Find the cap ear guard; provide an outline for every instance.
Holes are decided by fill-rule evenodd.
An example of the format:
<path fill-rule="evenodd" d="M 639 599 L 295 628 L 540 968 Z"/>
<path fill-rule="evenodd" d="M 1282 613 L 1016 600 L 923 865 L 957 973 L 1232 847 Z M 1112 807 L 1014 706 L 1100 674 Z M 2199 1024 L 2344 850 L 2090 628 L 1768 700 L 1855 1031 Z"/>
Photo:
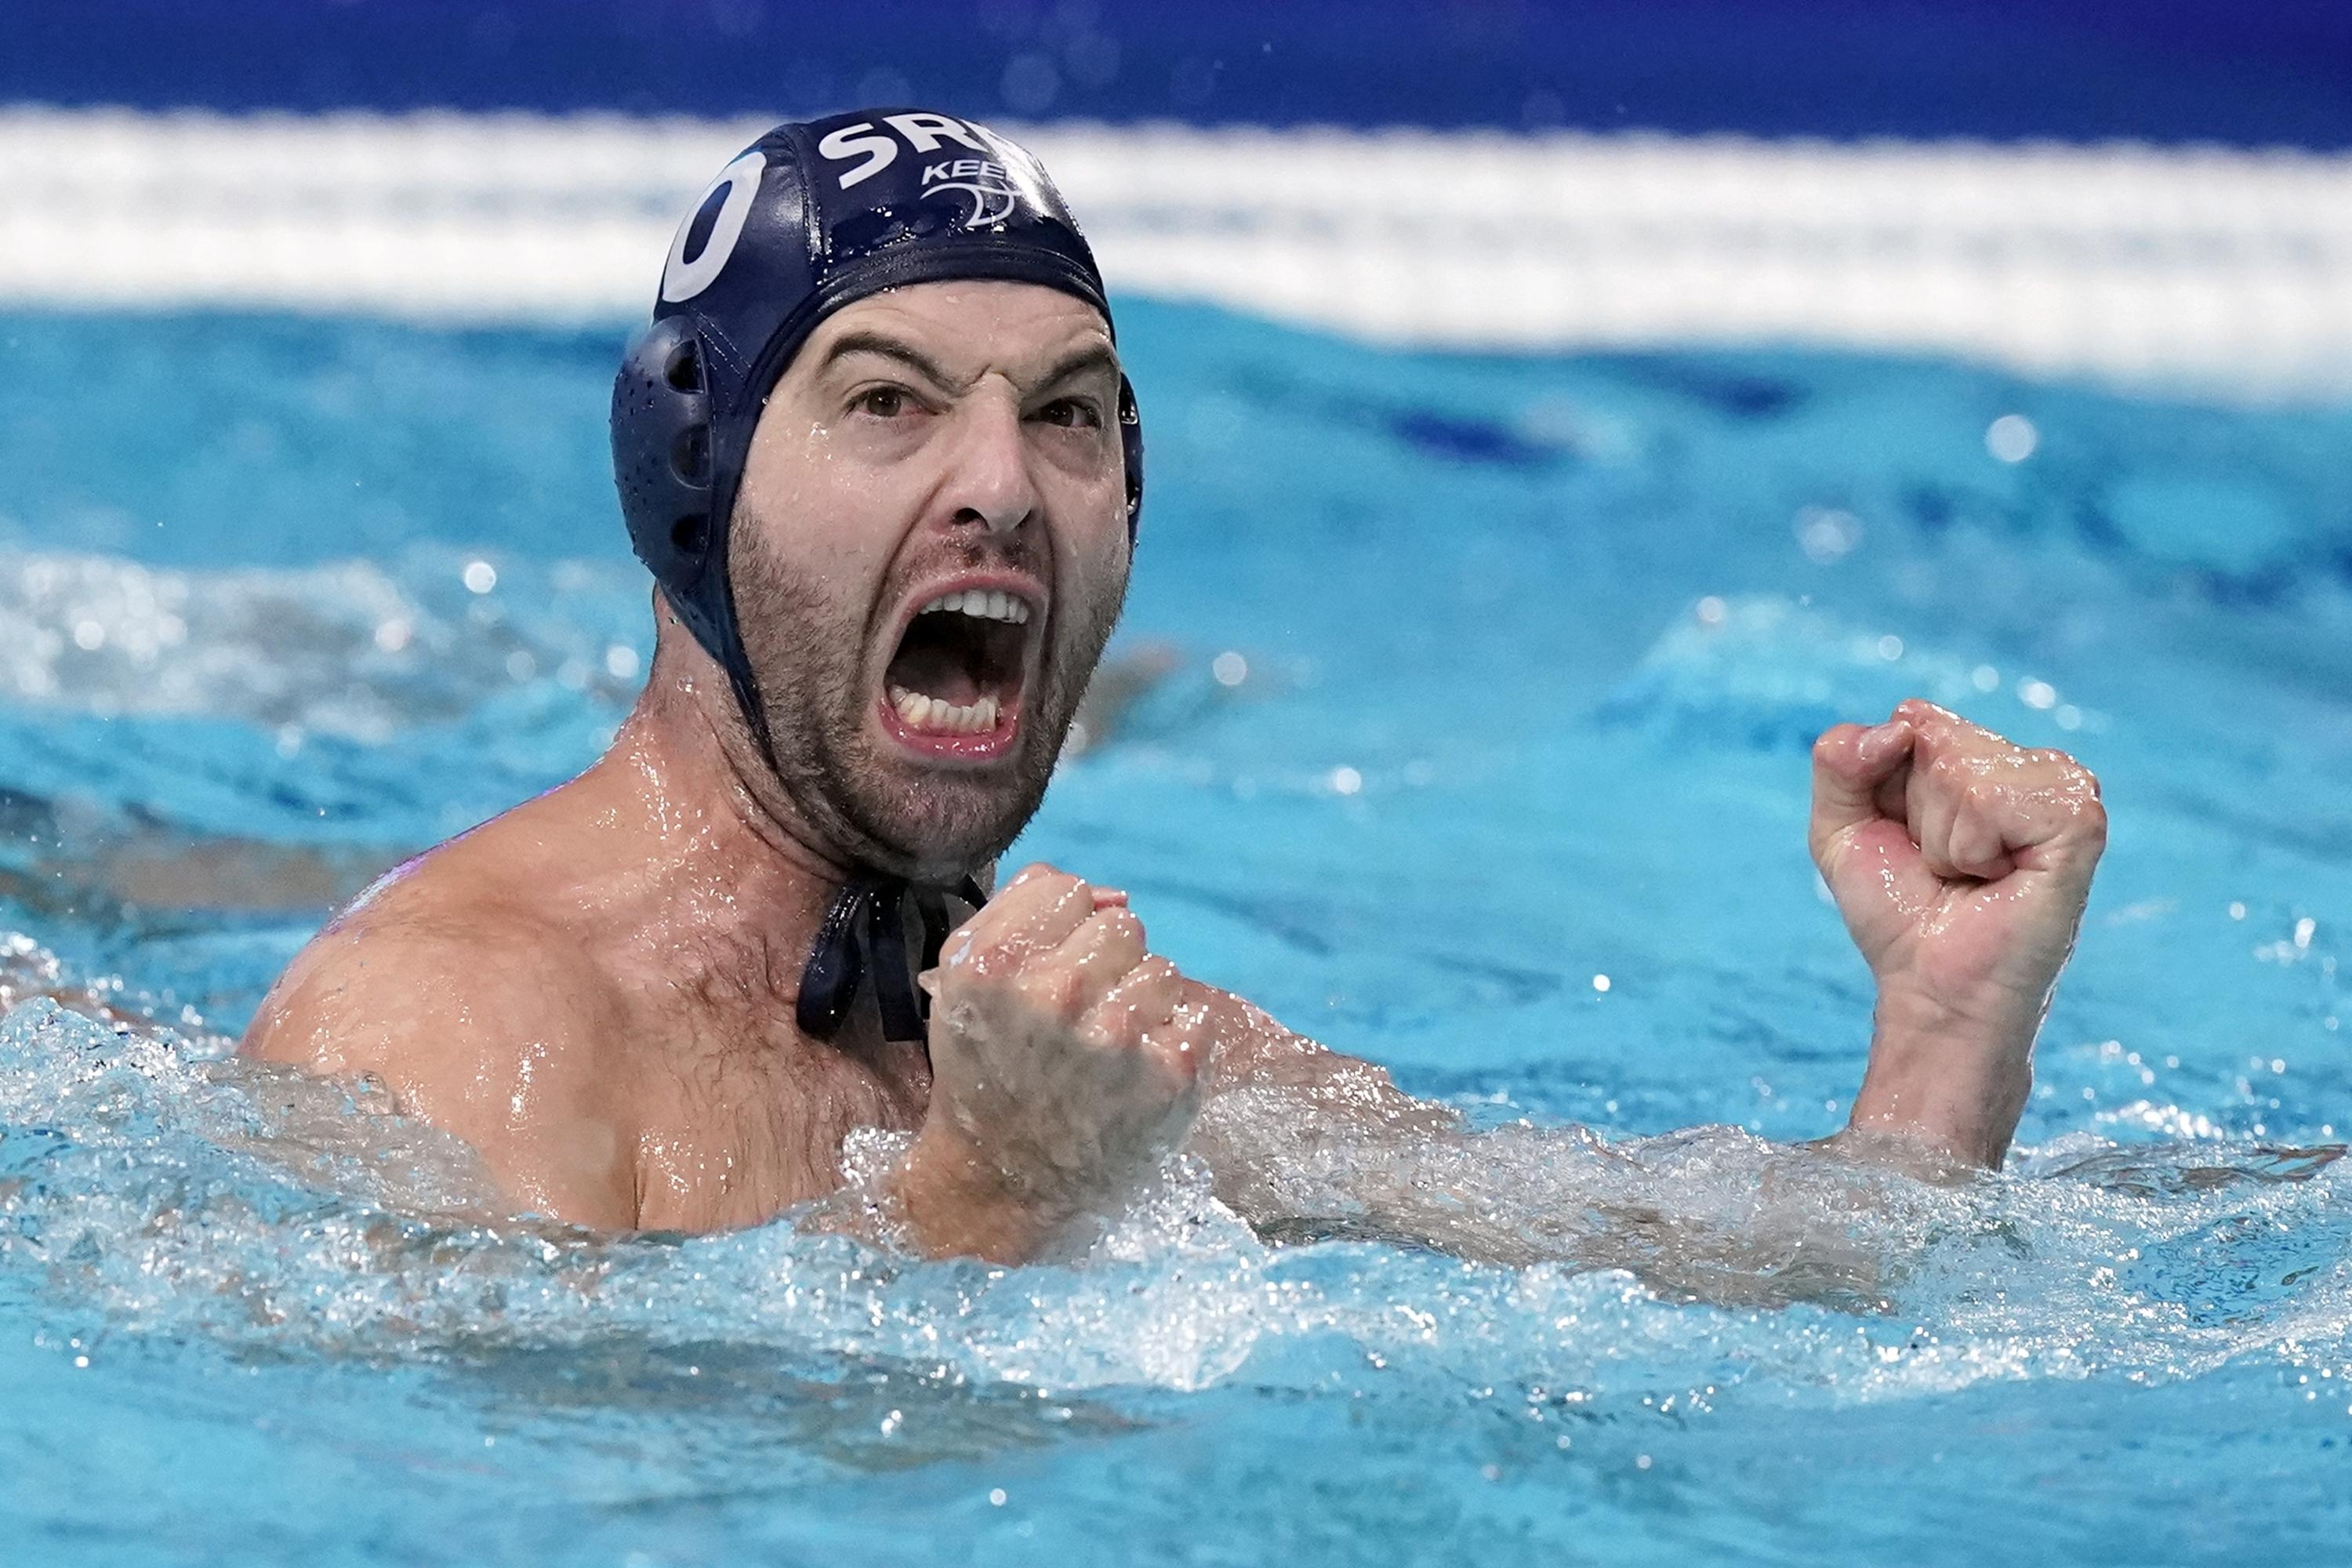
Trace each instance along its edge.
<path fill-rule="evenodd" d="M 1118 415 L 1125 470 L 1128 524 L 1131 546 L 1138 533 L 1144 483 L 1144 447 L 1139 407 L 1129 379 L 1122 373 L 1119 387 Z"/>
<path fill-rule="evenodd" d="M 614 461 L 623 511 L 636 552 L 666 587 L 690 579 L 703 566 L 709 542 L 711 408 L 691 319 L 675 315 L 648 324 L 629 345 L 615 379 L 613 399 Z"/>
<path fill-rule="evenodd" d="M 657 320 L 640 331 L 625 352 L 613 391 L 614 467 L 623 512 L 635 553 L 647 565 L 674 609 L 700 642 L 716 651 L 731 646 L 732 617 L 727 595 L 725 531 L 714 514 L 714 430 L 705 350 L 689 315 L 674 315 Z"/>

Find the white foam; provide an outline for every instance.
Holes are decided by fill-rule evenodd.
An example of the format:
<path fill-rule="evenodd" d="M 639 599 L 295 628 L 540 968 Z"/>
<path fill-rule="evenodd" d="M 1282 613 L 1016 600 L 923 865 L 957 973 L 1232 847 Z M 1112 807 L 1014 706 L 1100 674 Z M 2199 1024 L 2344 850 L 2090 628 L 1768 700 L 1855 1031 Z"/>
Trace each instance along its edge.
<path fill-rule="evenodd" d="M 1039 150 L 1083 217 L 1116 290 L 1130 296 L 1202 300 L 1394 342 L 1523 350 L 1771 342 L 1957 354 L 2042 374 L 2084 374 L 2264 396 L 2352 389 L 2352 156 L 2203 148 L 1813 142 L 1059 124 L 1012 130 Z M 451 115 L 233 118 L 24 109 L 0 111 L 0 303 L 80 306 L 260 306 L 492 322 L 625 319 L 645 311 L 678 212 L 761 122 Z"/>

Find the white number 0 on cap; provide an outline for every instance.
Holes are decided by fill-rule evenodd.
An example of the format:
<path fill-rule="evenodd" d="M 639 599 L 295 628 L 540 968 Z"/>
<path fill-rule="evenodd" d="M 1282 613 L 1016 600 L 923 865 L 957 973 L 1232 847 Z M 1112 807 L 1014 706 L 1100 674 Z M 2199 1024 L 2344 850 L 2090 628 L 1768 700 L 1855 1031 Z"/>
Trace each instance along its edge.
<path fill-rule="evenodd" d="M 716 281 L 740 238 L 756 196 L 765 166 L 765 154 L 754 149 L 730 163 L 703 193 L 677 230 L 665 267 L 660 296 L 666 303 L 680 303 L 697 296 Z M 723 186 L 729 190 L 701 251 L 689 264 L 683 256 L 696 218 L 711 195 Z"/>

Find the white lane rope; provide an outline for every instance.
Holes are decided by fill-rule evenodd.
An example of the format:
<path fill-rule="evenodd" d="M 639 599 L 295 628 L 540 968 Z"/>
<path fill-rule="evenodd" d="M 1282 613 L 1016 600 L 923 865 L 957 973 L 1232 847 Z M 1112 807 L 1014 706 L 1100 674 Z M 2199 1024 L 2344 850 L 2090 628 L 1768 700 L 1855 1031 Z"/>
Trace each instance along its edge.
<path fill-rule="evenodd" d="M 1856 144 L 1662 137 L 1053 126 L 1003 127 L 1039 151 L 1087 226 L 1116 294 L 1205 301 L 1391 342 L 1508 350 L 1775 342 L 1963 356 L 2033 373 L 2179 384 L 2243 395 L 2340 395 L 2352 389 L 2352 156 L 2194 148 L 1880 142 Z M 472 321 L 625 321 L 645 313 L 681 208 L 763 123 L 524 116 L 216 116 L 18 109 L 0 110 L 0 305 L 109 307 L 253 306 Z"/>

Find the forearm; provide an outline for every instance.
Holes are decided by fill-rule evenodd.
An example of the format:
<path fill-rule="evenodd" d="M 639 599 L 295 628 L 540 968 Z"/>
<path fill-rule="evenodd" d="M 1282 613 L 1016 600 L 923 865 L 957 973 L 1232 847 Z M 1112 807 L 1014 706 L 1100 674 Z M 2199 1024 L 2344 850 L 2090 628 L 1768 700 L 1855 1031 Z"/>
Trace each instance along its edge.
<path fill-rule="evenodd" d="M 1649 1139 L 1608 1142 L 1583 1127 L 1514 1125 L 1481 1132 L 1419 1100 L 1412 1117 L 1368 1116 L 1295 1089 L 1258 1086 L 1221 1094 L 1205 1106 L 1188 1150 L 1208 1164 L 1219 1198 L 1270 1241 L 1361 1240 L 1437 1251 L 1505 1268 L 1559 1262 L 1580 1269 L 1625 1268 L 1659 1291 L 1730 1305 L 1811 1300 L 1864 1309 L 1879 1300 L 1915 1239 L 1912 1209 L 1960 1200 L 1902 1179 L 1900 1162 L 1864 1157 L 1867 1151 L 1773 1144 L 1731 1127 L 1701 1128 Z"/>
<path fill-rule="evenodd" d="M 1208 1166 L 1220 1200 L 1271 1240 L 1360 1239 L 1435 1250 L 1474 1261 L 1516 1267 L 1545 1262 L 1631 1269 L 1658 1289 L 1728 1303 L 1811 1299 L 1850 1304 L 1875 1300 L 1886 1266 L 1879 1251 L 1854 1244 L 1848 1216 L 1886 1213 L 1885 1160 L 1840 1158 L 1849 1151 L 1788 1149 L 1721 1127 L 1614 1145 L 1579 1126 L 1471 1129 L 1453 1108 L 1404 1094 L 1383 1070 L 1297 1036 L 1249 1005 L 1224 998 L 1234 1010 L 1211 1073 L 1213 1088 L 1186 1148 Z"/>
<path fill-rule="evenodd" d="M 1849 1141 L 1858 1153 L 1884 1145 L 1898 1156 L 1905 1146 L 1971 1167 L 1999 1168 L 2031 1093 L 2032 1045 L 2045 1007 L 2011 1006 L 1986 1016 L 1970 1016 L 1906 995 L 1882 994 L 1875 1011 L 1869 1059 L 1848 1123 Z"/>

